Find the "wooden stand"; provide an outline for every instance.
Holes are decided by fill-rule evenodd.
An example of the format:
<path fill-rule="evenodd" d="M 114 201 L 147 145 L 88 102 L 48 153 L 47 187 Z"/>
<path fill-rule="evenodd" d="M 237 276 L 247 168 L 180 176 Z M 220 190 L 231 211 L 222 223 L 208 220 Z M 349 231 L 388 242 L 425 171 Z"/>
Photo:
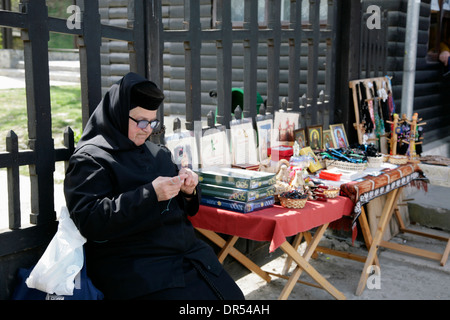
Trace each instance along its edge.
<path fill-rule="evenodd" d="M 383 247 L 413 255 L 439 261 L 441 266 L 445 266 L 450 253 L 450 238 L 443 237 L 430 234 L 407 229 L 404 224 L 402 217 L 399 215 L 396 203 L 401 193 L 403 188 L 398 188 L 390 192 L 385 205 L 375 234 L 372 241 L 365 263 L 357 289 L 356 295 L 361 295 L 366 285 L 369 273 L 366 271 L 374 264 L 378 265 L 377 260 L 377 251 L 379 247 Z M 394 213 L 400 225 L 400 231 L 418 235 L 425 237 L 432 238 L 442 241 L 447 242 L 447 244 L 442 254 L 409 246 L 394 243 L 383 240 L 383 236 L 385 232 L 386 228 Z"/>
<path fill-rule="evenodd" d="M 416 136 L 418 126 L 422 126 L 426 124 L 426 122 L 421 123 L 417 123 L 423 120 L 418 118 L 418 113 L 414 113 L 412 120 L 408 120 L 404 114 L 399 122 L 399 115 L 394 113 L 394 121 L 388 121 L 386 122 L 393 125 L 393 130 L 391 135 L 391 139 L 389 139 L 390 145 L 390 155 L 397 155 L 397 146 L 398 138 L 397 129 L 401 126 L 404 121 L 410 126 L 410 135 L 408 140 L 402 140 L 400 141 L 409 145 L 409 151 L 408 153 L 409 159 L 413 161 L 416 156 L 416 145 L 422 144 L 422 142 L 416 142 L 415 136 Z"/>
<path fill-rule="evenodd" d="M 370 78 L 357 80 L 353 80 L 349 82 L 349 86 L 352 91 L 353 102 L 355 114 L 355 118 L 356 122 L 354 123 L 354 127 L 357 131 L 358 137 L 358 144 L 364 144 L 364 134 L 366 133 L 364 127 L 364 122 L 361 122 L 360 117 L 358 100 L 357 89 L 358 91 L 357 85 L 360 83 L 364 83 L 366 90 L 366 95 L 370 97 L 370 92 L 368 88 L 368 84 L 376 82 L 377 88 L 386 88 L 386 84 L 387 80 L 385 77 L 380 77 L 376 78 Z M 368 139 L 367 143 L 368 142 L 376 143 L 380 139 Z M 382 153 L 386 146 L 382 146 L 380 140 L 380 148 Z M 367 101 L 371 100 L 380 99 L 380 98 L 376 97 L 367 99 Z M 390 92 L 391 90 L 389 87 L 388 89 Z M 384 137 L 388 137 L 385 134 Z"/>

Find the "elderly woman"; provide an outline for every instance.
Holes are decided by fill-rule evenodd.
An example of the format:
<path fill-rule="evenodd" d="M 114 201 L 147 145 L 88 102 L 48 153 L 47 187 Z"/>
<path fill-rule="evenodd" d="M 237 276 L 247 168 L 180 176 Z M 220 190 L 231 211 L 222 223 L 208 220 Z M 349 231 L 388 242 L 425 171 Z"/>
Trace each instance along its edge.
<path fill-rule="evenodd" d="M 199 208 L 200 191 L 197 187 L 198 176 L 187 168 L 179 170 L 172 160 L 170 151 L 165 147 L 147 141 L 153 130 L 158 128 L 157 109 L 165 97 L 155 84 L 136 74 L 130 72 L 118 83 L 112 86 L 92 115 L 69 163 L 64 185 L 66 201 L 71 217 L 87 241 L 85 248 L 88 274 L 94 283 L 105 295 L 106 299 L 243 299 L 242 292 L 226 272 L 209 246 L 197 238 L 187 216 L 196 214 Z"/>

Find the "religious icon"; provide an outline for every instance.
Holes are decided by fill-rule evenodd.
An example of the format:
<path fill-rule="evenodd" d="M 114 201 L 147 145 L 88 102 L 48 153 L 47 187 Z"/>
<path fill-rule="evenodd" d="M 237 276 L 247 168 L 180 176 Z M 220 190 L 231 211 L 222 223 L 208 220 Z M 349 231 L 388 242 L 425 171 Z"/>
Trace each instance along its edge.
<path fill-rule="evenodd" d="M 273 120 L 271 119 L 266 119 L 268 120 L 257 121 L 258 146 L 259 156 L 259 160 L 262 161 L 268 159 L 268 148 L 271 148 L 271 144 L 273 124 Z"/>
<path fill-rule="evenodd" d="M 323 144 L 322 142 L 323 149 L 330 149 L 335 148 L 334 145 L 331 130 L 324 130 L 323 133 Z"/>
<path fill-rule="evenodd" d="M 335 148 L 347 148 L 348 146 L 348 142 L 343 124 L 336 124 L 334 125 L 330 125 L 330 127 L 332 134 L 333 142 L 335 146 Z"/>
<path fill-rule="evenodd" d="M 294 131 L 294 138 L 295 140 L 298 144 L 300 148 L 302 148 L 306 147 L 306 142 L 305 129 L 298 129 Z"/>
<path fill-rule="evenodd" d="M 311 126 L 307 128 L 308 132 L 308 139 L 309 145 L 313 150 L 317 150 L 322 148 L 322 139 L 323 141 L 322 134 L 323 130 L 322 125 L 319 125 L 315 126 Z"/>

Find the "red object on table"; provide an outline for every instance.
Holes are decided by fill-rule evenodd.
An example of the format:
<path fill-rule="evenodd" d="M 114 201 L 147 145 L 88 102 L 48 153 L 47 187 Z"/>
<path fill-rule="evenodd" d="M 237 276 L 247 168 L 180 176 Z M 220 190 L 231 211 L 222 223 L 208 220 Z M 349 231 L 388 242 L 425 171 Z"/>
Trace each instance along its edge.
<path fill-rule="evenodd" d="M 257 241 L 270 241 L 270 252 L 275 251 L 288 237 L 337 220 L 344 216 L 349 216 L 353 211 L 354 203 L 347 197 L 338 196 L 337 198 L 330 199 L 326 202 L 314 201 L 308 201 L 303 209 L 289 209 L 278 205 L 265 209 L 245 214 L 235 212 L 208 206 L 201 205 L 198 213 L 194 217 L 189 217 L 194 227 L 204 229 Z"/>
<path fill-rule="evenodd" d="M 289 146 L 281 145 L 283 146 L 277 146 L 272 148 L 268 148 L 268 156 L 271 156 L 271 160 L 276 161 L 278 161 L 282 159 L 289 161 L 290 159 L 293 155 L 293 147 Z"/>
<path fill-rule="evenodd" d="M 340 181 L 342 174 L 333 173 L 326 170 L 322 170 L 319 174 L 319 178 L 327 180 L 338 181 Z"/>

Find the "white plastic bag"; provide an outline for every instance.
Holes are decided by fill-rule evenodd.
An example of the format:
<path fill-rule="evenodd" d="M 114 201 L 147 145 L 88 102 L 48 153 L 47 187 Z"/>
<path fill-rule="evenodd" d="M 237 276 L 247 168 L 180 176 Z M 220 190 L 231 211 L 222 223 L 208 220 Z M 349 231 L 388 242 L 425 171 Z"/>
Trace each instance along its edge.
<path fill-rule="evenodd" d="M 69 215 L 67 208 L 63 207 L 60 215 L 58 229 L 56 233 L 38 262 L 25 282 L 29 288 L 34 288 L 51 294 L 62 295 L 73 295 L 73 291 L 75 286 L 75 278 L 82 268 L 84 263 L 83 245 L 87 240 L 82 236 Z"/>

